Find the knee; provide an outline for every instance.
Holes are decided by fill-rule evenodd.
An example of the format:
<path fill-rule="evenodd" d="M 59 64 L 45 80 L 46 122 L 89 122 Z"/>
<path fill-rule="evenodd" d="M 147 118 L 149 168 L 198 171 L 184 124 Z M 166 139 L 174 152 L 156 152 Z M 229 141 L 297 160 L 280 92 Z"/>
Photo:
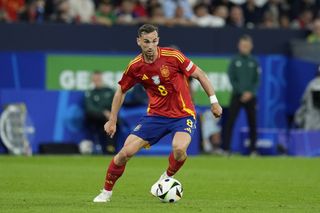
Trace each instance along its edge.
<path fill-rule="evenodd" d="M 186 150 L 180 147 L 174 147 L 173 152 L 175 160 L 180 161 L 185 160 L 187 156 Z"/>
<path fill-rule="evenodd" d="M 115 157 L 115 163 L 118 165 L 125 165 L 130 159 L 133 155 L 129 152 L 126 150 L 122 149 Z"/>

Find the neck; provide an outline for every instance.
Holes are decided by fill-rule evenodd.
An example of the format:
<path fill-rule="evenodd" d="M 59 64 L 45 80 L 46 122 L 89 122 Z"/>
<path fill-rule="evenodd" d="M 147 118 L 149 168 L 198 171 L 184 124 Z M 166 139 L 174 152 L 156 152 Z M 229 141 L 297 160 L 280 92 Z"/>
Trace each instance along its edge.
<path fill-rule="evenodd" d="M 240 53 L 241 56 L 249 56 L 251 54 L 249 53 Z"/>

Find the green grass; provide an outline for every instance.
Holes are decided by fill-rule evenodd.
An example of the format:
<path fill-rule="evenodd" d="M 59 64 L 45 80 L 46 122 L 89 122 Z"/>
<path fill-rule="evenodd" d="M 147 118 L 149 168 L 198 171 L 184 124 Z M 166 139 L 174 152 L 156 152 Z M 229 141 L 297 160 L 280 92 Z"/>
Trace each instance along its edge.
<path fill-rule="evenodd" d="M 129 162 L 123 176 L 115 187 L 112 201 L 108 203 L 93 203 L 92 199 L 98 194 L 103 185 L 106 168 L 111 158 L 107 157 L 54 156 L 16 157 L 0 156 L 0 212 L 121 212 L 150 212 L 154 213 L 161 212 L 254 212 L 320 212 L 320 158 L 290 158 L 286 157 L 270 158 L 256 157 L 258 158 L 233 157 L 229 158 L 208 156 L 190 157 L 176 177 L 184 185 L 184 196 L 177 204 L 165 204 L 150 195 L 148 190 L 167 166 L 167 157 L 136 157 Z"/>

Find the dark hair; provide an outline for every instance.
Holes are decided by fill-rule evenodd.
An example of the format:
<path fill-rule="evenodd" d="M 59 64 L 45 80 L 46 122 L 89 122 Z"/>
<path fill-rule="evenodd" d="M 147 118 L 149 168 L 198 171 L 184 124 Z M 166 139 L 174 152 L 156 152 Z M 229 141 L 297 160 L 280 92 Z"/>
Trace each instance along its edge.
<path fill-rule="evenodd" d="M 245 34 L 241 36 L 239 40 L 243 40 L 248 41 L 252 43 L 253 41 L 250 35 L 246 34 Z"/>
<path fill-rule="evenodd" d="M 102 73 L 100 70 L 94 70 L 92 74 L 99 75 L 103 74 Z"/>
<path fill-rule="evenodd" d="M 141 26 L 138 30 L 138 37 L 141 37 L 142 34 L 147 34 L 155 31 L 158 32 L 158 30 L 159 32 L 158 27 L 155 26 L 150 24 L 145 24 Z"/>

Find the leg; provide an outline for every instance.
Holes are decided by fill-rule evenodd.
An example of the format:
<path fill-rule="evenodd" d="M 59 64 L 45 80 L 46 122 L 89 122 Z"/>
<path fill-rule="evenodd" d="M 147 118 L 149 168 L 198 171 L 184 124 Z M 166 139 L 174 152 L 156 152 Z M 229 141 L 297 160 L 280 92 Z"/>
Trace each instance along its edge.
<path fill-rule="evenodd" d="M 166 171 L 160 177 L 158 181 L 154 184 L 152 186 L 150 191 L 152 195 L 157 196 L 157 190 L 159 182 L 164 179 L 172 176 L 181 168 L 185 161 L 187 157 L 187 155 L 186 151 L 191 141 L 191 137 L 188 133 L 184 132 L 176 132 L 174 136 L 172 144 L 173 148 L 173 153 L 172 151 L 169 157 L 169 165 Z"/>
<path fill-rule="evenodd" d="M 166 173 L 167 173 L 168 176 L 172 176 L 181 168 L 185 161 L 187 157 L 187 149 L 191 141 L 191 137 L 188 133 L 184 132 L 176 132 L 174 136 L 172 144 L 173 148 L 173 153 L 172 151 L 169 157 L 169 166 Z"/>
<path fill-rule="evenodd" d="M 88 113 L 86 115 L 86 124 L 90 132 L 90 139 L 93 141 L 94 145 L 94 149 L 93 153 L 96 154 L 106 154 L 106 146 L 107 136 L 104 130 L 104 125 L 106 121 L 107 120 L 103 117 L 98 116 L 94 114 Z"/>
<path fill-rule="evenodd" d="M 137 153 L 140 149 L 147 145 L 147 142 L 142 139 L 141 138 L 131 134 L 127 138 L 123 147 L 119 152 L 112 160 L 109 166 L 106 176 L 105 186 L 104 188 L 109 191 L 112 191 L 112 189 L 117 179 L 123 174 L 125 167 L 126 164 L 133 155 Z"/>
<path fill-rule="evenodd" d="M 127 138 L 123 147 L 119 152 L 111 161 L 108 168 L 106 175 L 104 189 L 94 200 L 94 202 L 105 202 L 109 201 L 112 194 L 112 190 L 116 182 L 122 175 L 125 169 L 126 164 L 132 156 L 133 156 L 142 148 L 149 143 L 137 136 L 131 134 Z"/>
<path fill-rule="evenodd" d="M 250 152 L 251 152 L 255 151 L 256 147 L 257 134 L 256 127 L 256 109 L 255 111 L 256 105 L 256 100 L 257 99 L 253 98 L 251 100 L 246 103 L 245 104 L 245 108 L 247 116 L 247 118 L 250 130 Z"/>
<path fill-rule="evenodd" d="M 234 123 L 237 117 L 242 104 L 240 101 L 240 96 L 238 95 L 233 95 L 229 109 L 228 116 L 225 128 L 224 137 L 224 148 L 226 151 L 230 151 L 230 147 L 232 138 L 232 134 Z"/>

